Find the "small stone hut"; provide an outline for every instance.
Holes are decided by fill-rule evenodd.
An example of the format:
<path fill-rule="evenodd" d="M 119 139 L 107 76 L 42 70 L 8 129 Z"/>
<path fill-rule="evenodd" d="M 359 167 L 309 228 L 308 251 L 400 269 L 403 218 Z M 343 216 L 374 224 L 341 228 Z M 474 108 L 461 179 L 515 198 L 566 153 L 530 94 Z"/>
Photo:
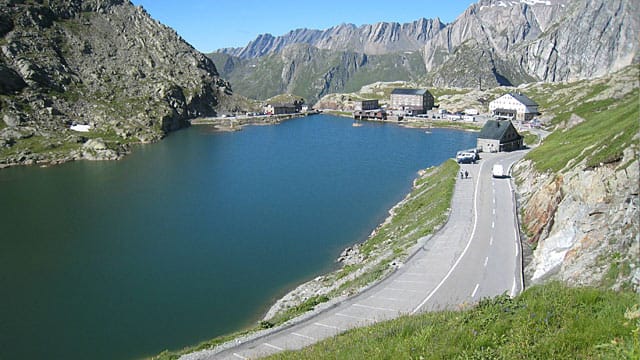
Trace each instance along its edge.
<path fill-rule="evenodd" d="M 477 141 L 477 147 L 481 152 L 486 152 L 512 151 L 522 149 L 524 145 L 523 138 L 516 130 L 511 121 L 488 120 L 485 124 L 478 136 Z"/>

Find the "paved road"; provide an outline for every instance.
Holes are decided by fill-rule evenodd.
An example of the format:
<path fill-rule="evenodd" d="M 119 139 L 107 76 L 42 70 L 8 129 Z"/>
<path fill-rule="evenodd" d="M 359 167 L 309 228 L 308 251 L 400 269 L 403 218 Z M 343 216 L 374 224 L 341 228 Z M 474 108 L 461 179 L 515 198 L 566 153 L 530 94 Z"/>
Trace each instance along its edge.
<path fill-rule="evenodd" d="M 522 291 L 522 269 L 521 252 L 512 184 L 509 178 L 495 179 L 490 175 L 493 164 L 500 163 L 507 169 L 524 155 L 523 151 L 510 153 L 483 154 L 483 159 L 476 164 L 465 164 L 460 167 L 469 172 L 469 179 L 458 179 L 456 183 L 449 222 L 440 231 L 426 242 L 405 265 L 377 285 L 306 320 L 224 350 L 210 350 L 187 355 L 184 359 L 254 359 L 285 350 L 301 348 L 350 329 L 397 317 L 401 315 L 441 309 L 455 309 L 462 305 L 476 302 L 482 298 L 507 293 L 513 296 Z"/>

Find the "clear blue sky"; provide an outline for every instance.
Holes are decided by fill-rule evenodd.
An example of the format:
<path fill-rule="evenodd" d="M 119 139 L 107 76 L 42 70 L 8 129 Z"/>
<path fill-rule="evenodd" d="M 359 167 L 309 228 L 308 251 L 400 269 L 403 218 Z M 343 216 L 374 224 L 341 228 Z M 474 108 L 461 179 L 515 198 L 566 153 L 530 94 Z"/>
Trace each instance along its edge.
<path fill-rule="evenodd" d="M 211 52 L 222 47 L 239 47 L 243 46 L 260 34 L 269 33 L 275 36 L 282 35 L 297 28 L 324 29 L 343 23 L 371 24 L 383 21 L 404 23 L 423 18 L 438 18 L 447 23 L 451 22 L 467 8 L 475 0 L 387 0 L 383 1 L 377 0 L 319 0 L 313 1 L 295 0 L 145 0 L 131 0 L 136 5 L 142 5 L 152 17 L 173 28 L 187 41 L 197 49 L 203 52 Z"/>

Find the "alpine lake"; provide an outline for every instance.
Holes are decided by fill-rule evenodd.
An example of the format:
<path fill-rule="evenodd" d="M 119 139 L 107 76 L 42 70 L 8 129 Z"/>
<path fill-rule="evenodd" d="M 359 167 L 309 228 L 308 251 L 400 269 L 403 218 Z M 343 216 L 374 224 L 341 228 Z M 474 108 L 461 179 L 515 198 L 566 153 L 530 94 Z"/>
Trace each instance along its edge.
<path fill-rule="evenodd" d="M 367 122 L 353 128 L 352 120 L 328 115 L 313 115 L 270 126 L 253 126 L 234 133 L 215 132 L 208 126 L 195 126 L 173 133 L 157 144 L 138 146 L 124 160 L 101 162 L 80 161 L 47 168 L 19 167 L 0 170 L 0 359 L 134 359 L 154 355 L 165 349 L 176 349 L 256 324 L 275 300 L 300 283 L 337 268 L 335 260 L 345 247 L 365 240 L 371 231 L 388 216 L 387 211 L 406 195 L 418 170 L 441 164 L 461 149 L 475 147 L 477 133 L 443 129 L 411 129 L 389 124 Z"/>

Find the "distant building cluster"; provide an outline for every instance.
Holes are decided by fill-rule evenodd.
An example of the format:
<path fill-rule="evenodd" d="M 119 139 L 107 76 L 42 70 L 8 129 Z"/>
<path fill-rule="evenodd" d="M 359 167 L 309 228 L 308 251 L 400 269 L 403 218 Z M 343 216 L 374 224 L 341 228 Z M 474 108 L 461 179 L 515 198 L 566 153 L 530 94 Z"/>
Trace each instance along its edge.
<path fill-rule="evenodd" d="M 264 114 L 268 115 L 272 115 L 291 114 L 308 111 L 309 107 L 304 104 L 304 100 L 302 98 L 301 100 L 297 100 L 292 103 L 269 103 L 264 106 L 263 109 Z"/>
<path fill-rule="evenodd" d="M 432 94 L 428 90 L 424 89 L 396 88 L 391 92 L 389 105 L 384 109 L 381 108 L 378 100 L 362 100 L 354 102 L 354 110 L 353 115 L 355 119 L 373 119 L 386 120 L 388 116 L 387 112 L 393 112 L 393 119 L 397 120 L 401 120 L 404 115 L 412 115 L 425 114 L 434 107 L 435 100 Z"/>
<path fill-rule="evenodd" d="M 476 151 L 487 152 L 512 151 L 524 147 L 524 140 L 511 121 L 536 122 L 535 117 L 539 115 L 538 104 L 525 95 L 519 92 L 505 94 L 489 103 L 489 109 L 493 118 L 487 121 L 478 136 Z M 391 120 L 401 121 L 404 116 L 408 116 L 456 121 L 476 121 L 476 116 L 480 115 L 478 110 L 472 108 L 452 114 L 442 108 L 436 113 L 429 111 L 435 107 L 435 98 L 427 89 L 396 88 L 391 92 L 388 105 L 381 107 L 379 101 L 374 99 L 367 99 L 354 102 L 353 115 L 356 120 L 364 119 Z M 478 153 L 474 153 L 474 159 Z M 464 155 L 472 151 L 467 151 Z"/>

